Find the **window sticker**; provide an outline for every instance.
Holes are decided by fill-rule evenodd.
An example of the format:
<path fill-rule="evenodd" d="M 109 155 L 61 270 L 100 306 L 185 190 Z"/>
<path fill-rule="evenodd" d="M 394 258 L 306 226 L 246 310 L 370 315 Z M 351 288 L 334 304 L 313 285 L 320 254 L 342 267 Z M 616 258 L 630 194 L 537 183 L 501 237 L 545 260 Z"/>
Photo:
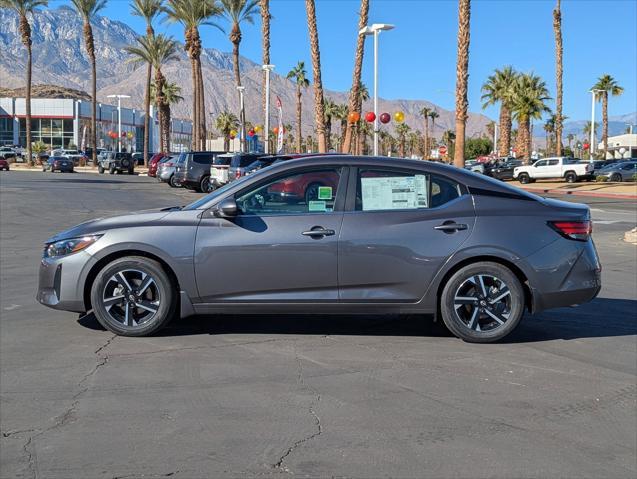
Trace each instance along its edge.
<path fill-rule="evenodd" d="M 327 210 L 326 201 L 319 200 L 317 201 L 309 201 L 308 208 L 309 212 L 326 212 Z"/>
<path fill-rule="evenodd" d="M 361 192 L 363 207 L 363 211 L 376 210 L 407 209 L 428 208 L 427 180 L 425 174 L 405 177 L 381 177 L 361 178 Z"/>
<path fill-rule="evenodd" d="M 318 189 L 318 199 L 321 200 L 331 200 L 333 195 L 332 188 L 333 187 L 327 186 L 319 186 Z"/>

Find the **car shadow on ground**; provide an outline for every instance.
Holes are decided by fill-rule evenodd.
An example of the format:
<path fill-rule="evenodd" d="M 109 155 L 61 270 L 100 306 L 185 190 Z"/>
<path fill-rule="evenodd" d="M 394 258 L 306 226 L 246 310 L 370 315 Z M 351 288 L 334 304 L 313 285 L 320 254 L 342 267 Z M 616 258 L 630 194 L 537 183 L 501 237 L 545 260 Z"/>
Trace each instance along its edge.
<path fill-rule="evenodd" d="M 416 315 L 323 315 L 202 315 L 172 321 L 168 326 L 155 335 L 161 337 L 183 336 L 207 334 L 212 335 L 230 334 L 299 335 L 356 335 L 360 336 L 453 337 L 441 321 L 434 322 L 432 316 Z M 517 329 L 501 342 L 506 343 L 517 343 L 588 338 L 637 335 L 637 300 L 599 298 L 578 308 L 564 308 L 545 312 L 534 316 L 526 315 Z M 78 319 L 79 324 L 90 329 L 104 330 L 92 314 L 87 314 Z"/>

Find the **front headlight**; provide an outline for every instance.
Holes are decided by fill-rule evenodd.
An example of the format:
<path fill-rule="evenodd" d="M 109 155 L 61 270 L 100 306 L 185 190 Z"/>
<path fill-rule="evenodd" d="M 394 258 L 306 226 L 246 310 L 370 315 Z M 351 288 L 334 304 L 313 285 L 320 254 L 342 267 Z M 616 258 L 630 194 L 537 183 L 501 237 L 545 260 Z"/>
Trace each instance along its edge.
<path fill-rule="evenodd" d="M 90 235 L 81 237 L 68 239 L 45 245 L 44 254 L 44 258 L 51 258 L 64 256 L 78 252 L 86 248 L 98 240 L 103 235 Z"/>

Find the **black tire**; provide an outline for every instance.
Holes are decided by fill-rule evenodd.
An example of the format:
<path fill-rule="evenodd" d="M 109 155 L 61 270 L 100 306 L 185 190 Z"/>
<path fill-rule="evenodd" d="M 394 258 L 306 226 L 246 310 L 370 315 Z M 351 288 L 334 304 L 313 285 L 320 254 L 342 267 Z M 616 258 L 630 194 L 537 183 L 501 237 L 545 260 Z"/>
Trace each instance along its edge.
<path fill-rule="evenodd" d="M 513 331 L 523 317 L 525 298 L 523 288 L 515 274 L 503 265 L 491 262 L 479 262 L 462 267 L 447 281 L 440 298 L 441 316 L 448 329 L 457 337 L 467 342 L 482 343 L 494 342 L 503 338 Z M 502 299 L 495 302 L 498 297 L 503 295 Z M 480 284 L 484 284 L 484 290 Z"/>
<path fill-rule="evenodd" d="M 526 173 L 521 173 L 518 175 L 518 179 L 520 183 L 524 184 L 528 184 L 532 181 L 530 181 L 530 176 Z"/>
<path fill-rule="evenodd" d="M 618 173 L 613 173 L 610 177 L 610 181 L 613 182 L 621 182 L 622 180 L 622 178 L 620 174 Z"/>
<path fill-rule="evenodd" d="M 100 174 L 104 174 L 104 170 L 105 171 L 102 165 L 100 164 L 98 167 L 98 173 Z"/>
<path fill-rule="evenodd" d="M 311 183 L 306 189 L 304 193 L 304 200 L 306 205 L 309 205 L 309 201 L 319 200 L 318 199 L 318 188 L 325 185 L 323 185 L 319 183 Z"/>
<path fill-rule="evenodd" d="M 564 177 L 567 183 L 574 183 L 578 181 L 578 177 L 577 176 L 574 172 L 570 171 L 565 173 Z"/>
<path fill-rule="evenodd" d="M 112 174 L 116 174 L 116 170 L 117 171 L 114 165 L 110 165 L 109 168 L 109 174 L 114 175 Z"/>
<path fill-rule="evenodd" d="M 206 175 L 201 179 L 199 187 L 199 191 L 207 194 L 211 192 L 212 190 L 212 186 L 209 175 Z"/>
<path fill-rule="evenodd" d="M 134 173 L 134 168 L 131 164 L 131 166 L 128 170 L 128 174 L 131 175 L 135 174 Z"/>
<path fill-rule="evenodd" d="M 146 336 L 164 327 L 174 316 L 177 303 L 177 289 L 166 272 L 158 262 L 148 258 L 136 256 L 130 256 L 117 259 L 105 266 L 97 275 L 91 288 L 91 303 L 94 314 L 102 326 L 116 334 L 124 336 Z M 118 298 L 122 296 L 122 300 L 109 306 L 105 304 L 105 298 Z M 137 288 L 144 287 L 144 282 L 150 277 L 152 281 L 144 290 L 140 296 Z M 122 272 L 126 281 L 120 280 Z M 145 307 L 135 307 L 138 303 Z M 133 299 L 134 303 L 130 302 L 129 298 Z"/>
<path fill-rule="evenodd" d="M 172 188 L 177 188 L 181 185 L 178 185 L 176 182 L 175 184 L 175 179 L 174 174 L 169 178 L 168 183 Z"/>

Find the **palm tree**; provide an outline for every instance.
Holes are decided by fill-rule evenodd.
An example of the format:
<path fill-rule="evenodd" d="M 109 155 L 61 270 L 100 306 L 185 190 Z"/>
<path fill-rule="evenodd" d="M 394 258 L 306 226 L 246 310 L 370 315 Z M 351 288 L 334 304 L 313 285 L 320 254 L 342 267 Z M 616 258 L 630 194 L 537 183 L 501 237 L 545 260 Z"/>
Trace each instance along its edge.
<path fill-rule="evenodd" d="M 455 143 L 456 136 L 453 130 L 446 130 L 442 136 L 442 142 L 446 145 L 448 150 L 447 155 L 448 158 L 453 157 L 455 148 Z"/>
<path fill-rule="evenodd" d="M 352 135 L 350 145 L 350 151 L 358 155 L 362 154 L 360 147 L 364 143 L 360 141 L 359 135 L 359 131 L 364 121 L 361 113 L 361 119 L 357 122 L 352 123 L 348 126 L 352 129 Z M 360 109 L 362 109 L 362 105 L 369 99 L 369 92 L 367 86 L 361 82 L 358 87 L 358 90 L 356 96 L 358 105 L 360 105 Z M 350 96 L 352 92 L 350 89 Z"/>
<path fill-rule="evenodd" d="M 308 87 L 310 83 L 307 78 L 307 74 L 303 61 L 299 61 L 295 67 L 288 73 L 286 78 L 293 80 L 296 86 L 296 97 L 297 101 L 296 108 L 297 124 L 296 126 L 297 152 L 301 153 L 302 131 L 302 90 Z"/>
<path fill-rule="evenodd" d="M 433 110 L 429 112 L 429 117 L 431 120 L 431 130 L 429 134 L 428 135 L 430 139 L 430 141 L 435 139 L 435 123 L 436 119 L 440 116 L 438 112 L 434 109 Z"/>
<path fill-rule="evenodd" d="M 215 128 L 223 135 L 224 139 L 224 150 L 229 151 L 230 147 L 229 142 L 229 138 L 231 131 L 236 130 L 239 126 L 239 120 L 235 114 L 227 111 L 225 111 L 220 113 L 217 117 L 215 121 Z"/>
<path fill-rule="evenodd" d="M 332 118 L 336 118 L 338 111 L 338 106 L 335 102 L 328 98 L 327 97 L 324 101 L 325 128 L 325 132 L 328 151 L 332 149 L 331 138 L 331 134 Z"/>
<path fill-rule="evenodd" d="M 308 28 L 310 39 L 311 53 L 313 69 L 314 94 L 315 125 L 318 142 L 318 153 L 327 153 L 327 146 L 325 130 L 324 98 L 321 76 L 320 50 L 316 16 L 315 0 L 305 0 Z"/>
<path fill-rule="evenodd" d="M 182 88 L 177 83 L 173 82 L 165 82 L 163 86 L 163 95 L 165 100 L 162 115 L 164 115 L 166 119 L 166 123 L 171 124 L 171 106 L 185 100 L 181 95 Z M 157 98 L 156 87 L 153 82 L 150 89 L 151 97 Z"/>
<path fill-rule="evenodd" d="M 575 136 L 573 133 L 569 133 L 566 138 L 567 138 L 568 143 L 568 147 L 572 152 L 572 142 L 575 138 Z"/>
<path fill-rule="evenodd" d="M 239 61 L 240 57 L 239 49 L 242 38 L 241 23 L 246 22 L 252 24 L 254 23 L 254 16 L 259 10 L 259 0 L 220 0 L 223 11 L 223 15 L 232 26 L 230 31 L 229 38 L 233 46 L 233 62 L 236 87 L 242 87 Z M 242 131 L 241 133 L 242 151 L 243 151 L 246 137 L 245 122 L 245 112 L 242 108 L 240 114 L 240 119 Z"/>
<path fill-rule="evenodd" d="M 468 69 L 469 55 L 470 33 L 470 0 L 459 0 L 458 31 L 458 44 L 456 77 L 456 147 L 454 157 L 454 163 L 456 167 L 464 168 L 464 150 L 465 134 L 468 105 L 467 93 L 468 85 Z"/>
<path fill-rule="evenodd" d="M 603 107 L 602 108 L 602 137 L 604 152 L 604 160 L 607 156 L 608 144 L 608 97 L 609 93 L 613 96 L 618 96 L 622 94 L 624 90 L 610 74 L 605 74 L 599 77 L 597 83 L 592 88 L 592 90 L 601 90 L 595 93 L 597 100 L 601 99 Z M 592 150 L 592 145 L 591 146 L 591 152 Z"/>
<path fill-rule="evenodd" d="M 260 10 L 262 22 L 262 65 L 270 65 L 270 24 L 271 16 L 269 10 L 269 0 L 260 0 Z M 266 70 L 263 71 L 262 86 L 262 104 L 263 114 L 265 118 L 266 91 Z M 297 141 L 300 146 L 300 137 Z"/>
<path fill-rule="evenodd" d="M 132 57 L 128 62 L 135 63 L 149 63 L 153 66 L 155 73 L 154 77 L 155 83 L 155 99 L 159 111 L 160 133 L 160 152 L 167 152 L 170 148 L 170 121 L 165 86 L 166 80 L 161 70 L 163 65 L 170 61 L 179 59 L 176 53 L 177 49 L 177 44 L 173 39 L 162 34 L 157 35 L 138 37 L 138 46 L 131 46 L 124 48 Z"/>
<path fill-rule="evenodd" d="M 555 133 L 556 123 L 556 114 L 552 114 L 545 122 L 543 128 L 546 134 L 546 149 L 547 153 L 553 152 L 553 134 Z"/>
<path fill-rule="evenodd" d="M 546 84 L 540 77 L 533 74 L 521 74 L 516 81 L 513 90 L 512 105 L 513 115 L 518 123 L 518 140 L 520 147 L 521 157 L 526 159 L 530 164 L 532 147 L 531 120 L 536 119 L 541 119 L 543 113 L 549 111 L 546 103 L 550 98 Z"/>
<path fill-rule="evenodd" d="M 106 6 L 106 0 L 70 0 L 77 11 L 83 18 L 83 28 L 85 47 L 91 64 L 92 80 L 92 89 L 91 93 L 92 103 L 92 111 L 91 124 L 90 141 L 92 148 L 92 161 L 94 166 L 97 162 L 97 138 L 96 115 L 97 106 L 96 97 L 96 67 L 95 46 L 91 22 L 100 10 Z"/>
<path fill-rule="evenodd" d="M 563 49 L 562 40 L 561 17 L 561 1 L 557 0 L 556 6 L 553 12 L 553 24 L 555 40 L 556 60 L 556 102 L 555 125 L 555 137 L 556 135 L 555 151 L 558 156 L 562 154 L 562 137 L 563 121 L 562 112 L 563 90 Z"/>
<path fill-rule="evenodd" d="M 395 126 L 395 130 L 398 136 L 399 146 L 399 157 L 405 157 L 405 151 L 406 135 L 411 129 L 406 123 L 402 123 Z"/>
<path fill-rule="evenodd" d="M 505 66 L 502 70 L 496 69 L 494 73 L 488 77 L 486 82 L 482 86 L 482 95 L 483 109 L 500 102 L 499 123 L 499 129 L 500 135 L 498 149 L 499 156 L 506 157 L 509 155 L 511 144 L 511 132 L 512 128 L 511 107 L 511 96 L 514 84 L 518 74 L 511 66 Z"/>
<path fill-rule="evenodd" d="M 216 0 L 168 0 L 168 5 L 164 9 L 168 21 L 181 23 L 184 29 L 184 50 L 188 53 L 191 63 L 191 76 L 193 87 L 192 109 L 193 119 L 193 130 L 192 145 L 193 149 L 205 149 L 206 131 L 205 97 L 200 59 L 202 48 L 201 38 L 199 32 L 199 26 L 207 25 L 222 29 L 210 19 L 221 14 L 221 9 Z"/>
<path fill-rule="evenodd" d="M 48 5 L 48 0 L 0 0 L 0 7 L 12 10 L 19 16 L 19 30 L 22 42 L 27 50 L 26 87 L 25 109 L 26 116 L 25 120 L 26 132 L 26 139 L 27 157 L 30 165 L 32 161 L 31 120 L 32 57 L 32 50 L 31 27 L 27 17 L 28 13 L 32 15 L 37 7 Z"/>
<path fill-rule="evenodd" d="M 131 14 L 144 18 L 146 22 L 146 36 L 154 36 L 153 20 L 161 13 L 162 9 L 163 0 L 133 0 Z M 150 129 L 151 124 L 150 119 L 151 89 L 152 69 L 152 65 L 148 62 L 147 70 L 144 109 L 145 107 L 144 130 L 144 142 L 143 151 L 144 165 L 148 165 Z"/>
<path fill-rule="evenodd" d="M 340 135 L 338 140 L 340 147 L 340 151 L 343 152 L 345 137 L 347 132 L 348 120 L 349 109 L 347 104 L 340 104 L 336 106 L 334 117 L 340 121 Z"/>
<path fill-rule="evenodd" d="M 352 87 L 350 91 L 349 104 L 349 113 L 356 112 L 361 112 L 362 106 L 358 92 L 361 82 L 362 67 L 364 54 L 364 46 L 366 35 L 362 35 L 358 34 L 355 55 L 355 59 L 353 73 Z M 368 25 L 369 0 L 361 0 L 361 5 L 360 9 L 358 26 L 357 33 Z M 354 125 L 346 124 L 346 130 L 342 148 L 342 153 L 349 153 L 351 150 Z"/>
<path fill-rule="evenodd" d="M 428 127 L 429 119 L 429 114 L 432 110 L 431 108 L 424 106 L 419 110 L 419 114 L 423 117 L 424 121 L 423 140 L 423 157 L 424 159 L 428 158 L 429 154 L 429 140 L 428 135 L 429 131 Z"/>

